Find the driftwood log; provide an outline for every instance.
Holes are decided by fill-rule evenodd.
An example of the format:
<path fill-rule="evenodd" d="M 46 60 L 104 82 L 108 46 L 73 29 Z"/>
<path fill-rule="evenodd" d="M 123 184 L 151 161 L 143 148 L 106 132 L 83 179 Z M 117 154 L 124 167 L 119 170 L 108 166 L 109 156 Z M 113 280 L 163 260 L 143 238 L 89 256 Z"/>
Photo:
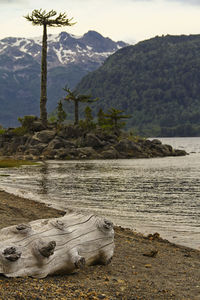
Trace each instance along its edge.
<path fill-rule="evenodd" d="M 0 232 L 0 273 L 8 277 L 15 277 L 30 276 L 39 278 L 43 278 L 50 274 L 72 273 L 75 269 L 83 267 L 85 264 L 90 265 L 99 263 L 102 264 L 108 264 L 112 258 L 114 250 L 114 235 L 113 224 L 109 221 L 93 215 L 87 215 L 72 213 L 60 218 L 48 219 L 33 221 L 27 224 L 22 224 L 1 229 Z"/>

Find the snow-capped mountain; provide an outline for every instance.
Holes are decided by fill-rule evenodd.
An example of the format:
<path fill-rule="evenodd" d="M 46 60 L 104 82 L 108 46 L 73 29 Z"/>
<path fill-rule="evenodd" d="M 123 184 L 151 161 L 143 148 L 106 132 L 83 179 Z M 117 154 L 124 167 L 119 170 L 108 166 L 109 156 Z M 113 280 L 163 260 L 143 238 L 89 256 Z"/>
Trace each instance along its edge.
<path fill-rule="evenodd" d="M 126 43 L 122 42 L 115 42 L 108 38 L 104 38 L 103 36 L 98 33 L 94 31 L 89 31 L 89 32 L 80 37 L 70 34 L 66 32 L 63 32 L 58 35 L 48 35 L 48 69 L 58 66 L 64 66 L 67 64 L 83 64 L 85 65 L 93 63 L 97 65 L 101 64 L 108 56 L 112 54 L 119 49 L 127 45 Z M 41 51 L 42 37 L 32 38 L 31 39 L 10 37 L 0 40 L 0 55 L 9 55 L 12 59 L 13 63 L 11 67 L 15 70 L 19 68 L 19 64 L 24 60 L 26 61 L 27 55 L 30 55 L 36 62 L 40 63 L 41 57 Z M 8 68 L 8 65 L 3 67 Z M 2 68 L 1 64 L 0 68 Z"/>
<path fill-rule="evenodd" d="M 0 114 L 0 124 L 4 126 L 16 126 L 18 117 L 29 114 L 39 114 L 40 75 L 40 69 L 42 37 L 32 38 L 23 38 L 10 37 L 0 40 L 0 85 L 1 89 L 0 100 L 1 107 Z M 59 99 L 64 96 L 62 88 L 66 85 L 73 89 L 83 76 L 99 67 L 105 60 L 109 56 L 119 49 L 128 45 L 123 42 L 113 42 L 110 38 L 106 38 L 94 31 L 90 31 L 79 37 L 62 31 L 59 35 L 48 35 L 48 53 L 47 57 L 48 69 L 48 100 L 47 107 L 50 112 L 54 109 Z"/>

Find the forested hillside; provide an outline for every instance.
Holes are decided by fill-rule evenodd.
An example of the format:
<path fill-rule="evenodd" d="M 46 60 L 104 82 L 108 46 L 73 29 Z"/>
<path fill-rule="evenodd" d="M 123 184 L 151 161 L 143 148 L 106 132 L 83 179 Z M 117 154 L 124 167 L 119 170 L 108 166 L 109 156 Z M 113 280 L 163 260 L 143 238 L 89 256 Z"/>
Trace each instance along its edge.
<path fill-rule="evenodd" d="M 139 43 L 133 46 L 125 47 L 109 57 L 100 68 L 84 77 L 76 88 L 78 92 L 92 94 L 93 97 L 98 97 L 101 99 L 97 104 L 95 111 L 101 107 L 105 111 L 110 107 L 122 109 L 133 117 L 128 121 L 128 126 L 135 129 L 138 133 L 147 135 L 168 136 L 200 136 L 200 35 L 180 36 L 168 36 L 156 37 Z"/>

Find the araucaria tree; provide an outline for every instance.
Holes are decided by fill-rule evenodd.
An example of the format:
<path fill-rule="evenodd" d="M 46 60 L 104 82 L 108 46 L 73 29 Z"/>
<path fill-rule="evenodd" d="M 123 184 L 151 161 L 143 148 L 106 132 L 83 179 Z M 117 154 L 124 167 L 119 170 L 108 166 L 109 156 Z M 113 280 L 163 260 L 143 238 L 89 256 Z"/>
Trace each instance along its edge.
<path fill-rule="evenodd" d="M 119 121 L 122 119 L 127 119 L 131 117 L 130 115 L 125 115 L 121 114 L 125 111 L 122 110 L 120 110 L 113 108 L 111 108 L 107 111 L 109 112 L 104 114 L 104 115 L 107 119 L 108 123 L 110 124 L 113 129 L 118 129 L 124 126 L 126 124 L 124 123 Z"/>
<path fill-rule="evenodd" d="M 65 87 L 64 90 L 68 93 L 65 97 L 64 100 L 71 101 L 75 102 L 74 103 L 74 125 L 78 125 L 79 121 L 79 103 L 90 103 L 94 102 L 98 100 L 98 98 L 95 99 L 91 99 L 91 95 L 87 95 L 77 94 L 76 92 L 72 92 L 69 88 Z"/>
<path fill-rule="evenodd" d="M 24 17 L 34 25 L 44 26 L 43 27 L 43 35 L 42 46 L 41 67 L 41 83 L 40 104 L 40 118 L 42 122 L 45 127 L 47 126 L 47 111 L 46 107 L 47 97 L 47 27 L 54 27 L 71 26 L 75 23 L 71 23 L 72 19 L 68 19 L 66 13 L 61 13 L 57 15 L 56 11 L 52 10 L 48 12 L 42 9 L 38 10 L 34 9 L 36 10 L 33 10 L 31 15 L 28 14 L 28 15 Z"/>

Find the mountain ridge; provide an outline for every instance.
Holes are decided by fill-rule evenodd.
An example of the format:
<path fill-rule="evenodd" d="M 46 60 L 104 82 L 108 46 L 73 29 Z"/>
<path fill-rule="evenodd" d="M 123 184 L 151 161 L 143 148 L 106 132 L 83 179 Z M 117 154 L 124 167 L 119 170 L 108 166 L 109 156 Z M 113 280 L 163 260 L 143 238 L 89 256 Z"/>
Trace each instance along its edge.
<path fill-rule="evenodd" d="M 40 72 L 41 50 L 41 37 L 31 38 L 8 37 L 0 40 L 0 86 L 1 90 L 0 101 L 1 105 L 0 118 L 0 124 L 6 127 L 18 125 L 17 118 L 20 116 L 34 114 L 39 115 Z M 123 42 L 114 42 L 109 38 L 105 38 L 100 34 L 92 30 L 79 37 L 62 31 L 59 35 L 48 35 L 48 51 L 47 55 L 48 77 L 47 95 L 48 97 L 47 108 L 49 112 L 54 110 L 60 98 L 64 96 L 62 88 L 67 84 L 70 88 L 74 88 L 81 78 L 89 72 L 94 70 L 100 66 L 107 57 L 119 49 L 128 45 Z"/>

